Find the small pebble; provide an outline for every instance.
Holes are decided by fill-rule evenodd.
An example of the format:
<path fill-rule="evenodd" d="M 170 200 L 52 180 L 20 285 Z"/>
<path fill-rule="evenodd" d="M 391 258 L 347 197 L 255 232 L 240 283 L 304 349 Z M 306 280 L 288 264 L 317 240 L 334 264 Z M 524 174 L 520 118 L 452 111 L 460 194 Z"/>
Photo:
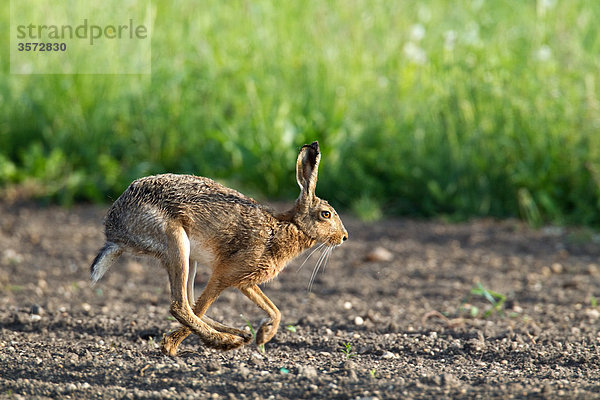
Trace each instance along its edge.
<path fill-rule="evenodd" d="M 356 382 L 358 381 L 358 377 L 355 370 L 353 369 L 350 370 L 349 369 L 347 375 L 349 380 L 352 382 Z"/>
<path fill-rule="evenodd" d="M 558 274 L 562 273 L 564 269 L 562 265 L 559 263 L 554 263 L 553 265 L 552 263 L 551 269 L 553 273 Z"/>
<path fill-rule="evenodd" d="M 366 259 L 367 261 L 374 262 L 387 262 L 392 261 L 393 257 L 393 254 L 388 250 L 382 247 L 378 247 L 374 249 L 374 250 L 367 254 Z"/>
<path fill-rule="evenodd" d="M 453 375 L 449 373 L 444 373 L 441 377 L 441 383 L 443 386 L 450 387 L 456 386 L 460 384 L 460 381 Z"/>
<path fill-rule="evenodd" d="M 247 378 L 251 373 L 250 369 L 244 365 L 241 365 L 238 369 L 239 374 L 244 378 Z"/>
<path fill-rule="evenodd" d="M 206 369 L 209 372 L 218 372 L 221 370 L 221 366 L 219 362 L 212 360 L 214 361 L 211 361 L 207 364 Z"/>
<path fill-rule="evenodd" d="M 523 313 L 523 308 L 518 305 L 515 304 L 512 309 L 515 313 Z"/>
<path fill-rule="evenodd" d="M 309 365 L 307 366 L 300 366 L 298 371 L 300 376 L 309 379 L 313 379 L 317 378 L 318 373 L 315 367 Z"/>

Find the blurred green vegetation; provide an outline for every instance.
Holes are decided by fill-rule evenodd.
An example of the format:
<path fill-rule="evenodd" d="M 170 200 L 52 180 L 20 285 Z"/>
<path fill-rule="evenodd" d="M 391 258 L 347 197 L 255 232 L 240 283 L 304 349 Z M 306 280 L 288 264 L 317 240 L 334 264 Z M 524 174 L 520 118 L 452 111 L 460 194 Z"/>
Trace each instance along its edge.
<path fill-rule="evenodd" d="M 540 0 L 536 1 L 419 1 L 357 0 L 281 2 L 272 1 L 156 0 L 152 44 L 152 76 L 66 75 L 9 75 L 8 41 L 2 42 L 0 89 L 0 186 L 34 184 L 38 195 L 66 204 L 82 200 L 105 202 L 115 199 L 133 178 L 166 171 L 204 175 L 223 180 L 237 188 L 272 198 L 294 198 L 297 194 L 294 173 L 296 152 L 301 145 L 318 139 L 324 151 L 317 194 L 370 220 L 388 214 L 467 218 L 473 216 L 521 217 L 536 225 L 544 223 L 600 225 L 600 2 Z M 8 2 L 0 10 L 2 25 L 9 26 Z"/>

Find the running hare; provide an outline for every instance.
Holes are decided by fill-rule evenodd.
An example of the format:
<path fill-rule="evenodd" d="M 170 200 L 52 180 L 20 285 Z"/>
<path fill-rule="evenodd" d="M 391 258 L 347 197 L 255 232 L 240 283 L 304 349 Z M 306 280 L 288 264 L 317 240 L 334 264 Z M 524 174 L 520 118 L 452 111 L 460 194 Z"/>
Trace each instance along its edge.
<path fill-rule="evenodd" d="M 339 245 L 348 238 L 348 234 L 335 210 L 325 201 L 316 197 L 315 192 L 320 154 L 318 143 L 303 146 L 297 158 L 296 174 L 301 193 L 290 211 L 275 213 L 242 194 L 204 177 L 168 174 L 146 177 L 134 181 L 109 209 L 105 221 L 106 242 L 91 265 L 91 278 L 94 283 L 100 279 L 116 259 L 125 251 L 151 255 L 159 259 L 168 273 L 171 293 L 170 313 L 184 326 L 163 338 L 161 345 L 163 353 L 174 356 L 180 343 L 192 332 L 198 335 L 205 345 L 222 350 L 234 349 L 249 342 L 252 336 L 245 331 L 226 326 L 212 320 L 204 314 L 224 289 L 234 286 L 268 314 L 269 318 L 256 331 L 256 341 L 259 345 L 268 342 L 275 334 L 281 319 L 280 310 L 263 294 L 258 285 L 274 278 L 290 260 L 319 242 L 331 247 Z M 197 262 L 211 267 L 212 274 L 203 292 L 194 303 L 194 282 Z"/>

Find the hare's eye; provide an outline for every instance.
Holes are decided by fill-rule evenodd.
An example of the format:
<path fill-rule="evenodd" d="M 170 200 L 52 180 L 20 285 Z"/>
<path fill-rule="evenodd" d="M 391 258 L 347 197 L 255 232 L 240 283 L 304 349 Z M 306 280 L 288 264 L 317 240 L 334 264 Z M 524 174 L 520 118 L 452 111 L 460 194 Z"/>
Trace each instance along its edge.
<path fill-rule="evenodd" d="M 329 211 L 323 210 L 325 211 L 321 211 L 321 217 L 325 219 L 329 219 L 331 217 L 331 213 Z"/>

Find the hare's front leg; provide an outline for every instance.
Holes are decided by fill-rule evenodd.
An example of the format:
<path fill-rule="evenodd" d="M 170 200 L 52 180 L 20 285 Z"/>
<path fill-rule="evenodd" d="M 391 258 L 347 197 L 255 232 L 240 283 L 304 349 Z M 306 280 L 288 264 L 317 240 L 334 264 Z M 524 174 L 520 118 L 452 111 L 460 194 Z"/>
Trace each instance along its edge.
<path fill-rule="evenodd" d="M 244 295 L 245 295 L 269 315 L 269 319 L 261 324 L 256 333 L 256 344 L 261 345 L 268 342 L 276 333 L 281 320 L 281 313 L 271 301 L 260 289 L 257 284 L 246 287 L 241 287 L 240 289 Z"/>
<path fill-rule="evenodd" d="M 248 332 L 225 325 L 213 320 L 205 315 L 201 315 L 201 320 L 214 329 L 220 332 L 233 334 L 236 335 L 241 336 L 248 341 L 252 338 Z M 197 270 L 197 261 L 189 259 L 189 274 L 187 284 L 187 296 L 189 304 L 193 304 L 195 300 L 194 293 L 195 278 Z M 187 335 L 183 336 L 183 332 L 182 332 L 177 336 L 182 336 L 179 343 L 188 335 L 192 332 L 187 330 Z M 182 328 L 179 330 L 186 331 L 186 329 Z"/>

